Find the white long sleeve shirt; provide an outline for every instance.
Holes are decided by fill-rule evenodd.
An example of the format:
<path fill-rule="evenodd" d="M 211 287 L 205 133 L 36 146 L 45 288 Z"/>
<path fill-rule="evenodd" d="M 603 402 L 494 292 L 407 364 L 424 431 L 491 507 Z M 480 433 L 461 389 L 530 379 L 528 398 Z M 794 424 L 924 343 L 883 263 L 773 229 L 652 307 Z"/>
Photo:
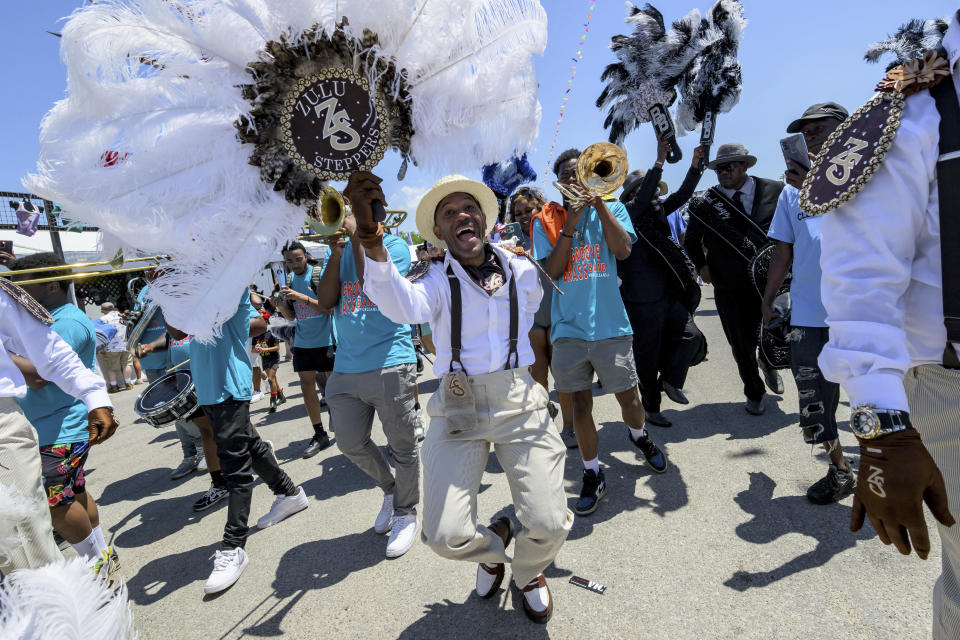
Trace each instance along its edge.
<path fill-rule="evenodd" d="M 518 351 L 519 367 L 533 365 L 534 356 L 528 337 L 542 294 L 537 269 L 526 259 L 493 247 L 505 272 L 506 282 L 491 296 L 479 287 L 448 252 L 443 263 L 434 263 L 426 275 L 412 283 L 400 275 L 392 261 L 378 262 L 366 257 L 363 290 L 385 316 L 397 323 L 414 324 L 430 323 L 437 354 L 433 369 L 438 378 L 449 371 L 451 358 L 451 291 L 445 270 L 449 264 L 460 281 L 463 311 L 461 360 L 468 375 L 474 376 L 504 370 L 509 352 L 509 281 L 515 276 L 518 301 Z"/>
<path fill-rule="evenodd" d="M 70 346 L 51 329 L 39 321 L 4 291 L 0 291 L 0 376 L 0 397 L 24 398 L 28 389 L 23 376 L 10 357 L 9 351 L 21 354 L 32 362 L 42 378 L 55 384 L 65 392 L 83 401 L 88 411 L 101 407 L 112 407 L 103 378 L 86 367 Z"/>
<path fill-rule="evenodd" d="M 898 132 L 883 164 L 861 193 L 837 209 L 824 215 L 821 227 L 821 289 L 830 335 L 818 361 L 827 379 L 841 383 L 854 405 L 869 404 L 888 409 L 909 410 L 902 377 L 910 367 L 941 362 L 947 334 L 943 321 L 942 280 L 938 192 L 935 168 L 938 156 L 940 118 L 933 99 L 927 90 L 908 97 Z M 958 59 L 960 55 L 960 28 L 956 14 L 943 40 L 953 72 L 954 89 L 960 94 Z"/>

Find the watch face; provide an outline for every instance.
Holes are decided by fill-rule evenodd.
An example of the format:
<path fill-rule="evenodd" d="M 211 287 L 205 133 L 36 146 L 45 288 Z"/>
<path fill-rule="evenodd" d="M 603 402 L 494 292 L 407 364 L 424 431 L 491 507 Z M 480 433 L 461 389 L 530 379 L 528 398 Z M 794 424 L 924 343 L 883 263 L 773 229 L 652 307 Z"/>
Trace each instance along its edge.
<path fill-rule="evenodd" d="M 851 416 L 851 427 L 855 434 L 862 437 L 872 435 L 878 427 L 877 416 L 871 412 L 859 410 Z"/>

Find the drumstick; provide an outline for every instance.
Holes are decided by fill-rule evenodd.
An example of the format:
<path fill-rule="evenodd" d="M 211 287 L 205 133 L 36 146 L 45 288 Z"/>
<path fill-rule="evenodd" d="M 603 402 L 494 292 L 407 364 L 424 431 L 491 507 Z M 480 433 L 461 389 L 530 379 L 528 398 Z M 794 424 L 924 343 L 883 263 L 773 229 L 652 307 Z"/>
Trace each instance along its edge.
<path fill-rule="evenodd" d="M 181 367 L 182 367 L 190 362 L 190 359 L 185 360 L 179 364 L 167 370 L 166 373 L 168 373 L 172 372 Z"/>

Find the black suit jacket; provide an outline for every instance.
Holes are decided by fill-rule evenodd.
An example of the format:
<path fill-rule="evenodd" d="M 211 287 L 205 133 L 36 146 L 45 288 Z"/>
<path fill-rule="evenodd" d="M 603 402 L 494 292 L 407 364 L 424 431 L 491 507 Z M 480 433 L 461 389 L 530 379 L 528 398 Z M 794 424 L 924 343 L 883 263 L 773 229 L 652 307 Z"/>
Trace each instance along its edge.
<path fill-rule="evenodd" d="M 685 237 L 684 247 L 698 270 L 705 265 L 709 266 L 711 278 L 714 286 L 718 288 L 738 288 L 751 286 L 746 263 L 743 258 L 711 230 L 707 228 L 698 220 L 691 216 Z M 753 203 L 749 216 L 766 233 L 772 220 L 780 194 L 784 186 L 783 182 L 750 176 L 755 180 L 755 189 Z"/>

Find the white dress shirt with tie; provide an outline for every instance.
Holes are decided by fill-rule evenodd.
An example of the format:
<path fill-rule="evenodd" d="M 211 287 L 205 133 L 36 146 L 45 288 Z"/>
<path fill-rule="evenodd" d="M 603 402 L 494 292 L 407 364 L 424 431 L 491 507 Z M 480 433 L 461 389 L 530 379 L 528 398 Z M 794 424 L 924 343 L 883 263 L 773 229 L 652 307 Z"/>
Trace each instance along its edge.
<path fill-rule="evenodd" d="M 736 202 L 735 195 L 737 191 L 741 191 L 741 201 L 743 204 L 745 213 L 749 215 L 752 209 L 756 187 L 754 178 L 748 175 L 743 185 L 738 189 L 727 189 L 718 185 L 719 190 L 732 201 Z"/>
<path fill-rule="evenodd" d="M 88 412 L 95 408 L 112 407 L 103 378 L 86 367 L 70 346 L 52 330 L 37 319 L 5 292 L 0 291 L 0 377 L 0 398 L 23 398 L 26 394 L 27 386 L 23 376 L 11 359 L 9 352 L 20 354 L 30 360 L 42 378 L 57 385 L 65 392 L 83 401 Z"/>
<path fill-rule="evenodd" d="M 902 378 L 908 369 L 920 365 L 941 363 L 946 340 L 943 311 L 939 208 L 936 174 L 940 119 L 933 97 L 925 90 L 907 98 L 900 125 L 886 159 L 862 192 L 844 205 L 824 215 L 821 227 L 822 300 L 827 311 L 830 339 L 820 355 L 819 363 L 827 379 L 841 383 L 854 405 L 871 404 L 884 409 L 909 410 Z M 960 28 L 955 17 L 943 41 L 953 72 L 954 89 L 960 94 Z"/>
<path fill-rule="evenodd" d="M 519 310 L 518 353 L 520 368 L 532 365 L 535 358 L 527 336 L 543 295 L 537 270 L 526 258 L 520 258 L 494 246 L 493 250 L 504 268 L 506 281 L 491 297 L 467 275 L 460 264 L 447 253 L 443 262 L 434 263 L 426 275 L 412 283 L 400 275 L 392 261 L 378 262 L 366 257 L 363 290 L 386 317 L 400 324 L 430 324 L 437 353 L 433 368 L 436 376 L 441 377 L 449 371 L 451 358 L 451 291 L 445 270 L 449 264 L 461 284 L 463 317 L 461 361 L 468 375 L 475 376 L 504 370 L 509 352 L 509 280 L 515 276 Z"/>

